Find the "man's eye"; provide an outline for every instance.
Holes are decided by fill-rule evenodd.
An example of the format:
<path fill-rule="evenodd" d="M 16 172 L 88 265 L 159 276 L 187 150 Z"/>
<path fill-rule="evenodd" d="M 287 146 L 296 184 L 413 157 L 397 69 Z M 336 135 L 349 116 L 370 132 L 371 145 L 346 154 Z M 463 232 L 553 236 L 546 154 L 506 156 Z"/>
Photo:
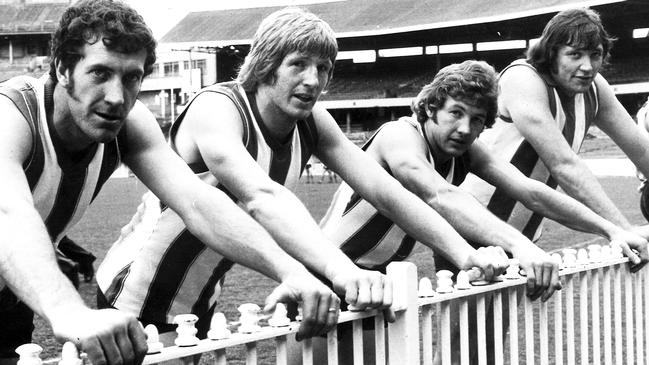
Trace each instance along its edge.
<path fill-rule="evenodd" d="M 95 76 L 95 77 L 103 80 L 108 79 L 109 73 L 103 70 L 95 70 L 93 71 L 92 72 L 93 76 Z"/>
<path fill-rule="evenodd" d="M 139 83 L 141 79 L 139 75 L 130 75 L 125 78 L 125 83 L 130 84 L 134 84 Z"/>

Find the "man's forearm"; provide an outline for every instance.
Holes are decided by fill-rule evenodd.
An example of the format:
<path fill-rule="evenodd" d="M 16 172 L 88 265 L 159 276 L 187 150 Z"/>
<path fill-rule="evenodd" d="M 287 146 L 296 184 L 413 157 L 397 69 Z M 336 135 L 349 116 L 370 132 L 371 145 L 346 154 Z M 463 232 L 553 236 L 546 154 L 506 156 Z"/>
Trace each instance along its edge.
<path fill-rule="evenodd" d="M 570 228 L 581 231 L 600 235 L 610 239 L 613 234 L 620 228 L 594 212 L 580 202 L 545 185 L 533 180 L 530 194 L 520 199 L 523 204 L 530 209 L 546 217 L 554 220 Z"/>
<path fill-rule="evenodd" d="M 606 194 L 597 179 L 587 167 L 580 160 L 580 163 L 551 170 L 552 175 L 557 181 L 560 187 L 569 195 L 586 206 L 605 219 L 618 226 L 627 229 L 631 227 L 628 221 Z"/>
<path fill-rule="evenodd" d="M 0 243 L 0 275 L 16 296 L 28 305 L 31 309 L 51 322 L 57 316 L 63 312 L 69 312 L 79 307 L 85 307 L 84 303 L 71 283 L 63 274 L 58 267 L 52 244 L 39 215 L 32 207 L 24 207 L 16 206 L 11 208 L 0 218 L 3 235 L 3 239 Z"/>
<path fill-rule="evenodd" d="M 498 246 L 503 248 L 506 252 L 511 252 L 518 248 L 522 244 L 529 242 L 520 232 L 510 225 L 496 217 L 474 198 L 468 194 L 454 190 L 450 190 L 429 200 L 428 204 L 447 220 L 464 238 L 485 246 Z"/>
<path fill-rule="evenodd" d="M 249 268 L 259 272 L 281 283 L 288 276 L 297 272 L 306 273 L 305 267 L 290 256 L 282 249 L 265 229 L 249 215 L 236 205 L 229 198 L 212 187 L 205 185 L 208 190 L 203 194 L 203 198 L 194 202 L 188 212 L 180 214 L 190 231 L 211 248 L 229 259 Z"/>
<path fill-rule="evenodd" d="M 330 280 L 342 270 L 351 270 L 356 268 L 352 261 L 322 233 L 320 228 L 300 200 L 291 192 L 281 187 L 269 194 L 265 194 L 247 203 L 246 208 L 257 222 L 266 229 L 279 245 L 289 254 L 312 270 L 326 277 Z M 336 266 L 336 270 L 330 269 Z"/>

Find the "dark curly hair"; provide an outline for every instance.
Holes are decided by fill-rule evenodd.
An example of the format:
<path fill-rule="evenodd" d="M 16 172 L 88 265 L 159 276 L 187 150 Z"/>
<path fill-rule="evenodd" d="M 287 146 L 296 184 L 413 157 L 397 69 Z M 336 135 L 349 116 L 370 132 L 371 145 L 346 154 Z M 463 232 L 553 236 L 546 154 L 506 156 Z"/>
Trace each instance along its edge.
<path fill-rule="evenodd" d="M 547 24 L 538 42 L 529 47 L 527 54 L 527 61 L 542 73 L 549 74 L 554 70 L 554 64 L 558 50 L 563 45 L 589 50 L 594 50 L 601 44 L 603 48 L 603 60 L 606 65 L 613 44 L 616 39 L 610 36 L 604 28 L 598 13 L 592 9 L 582 8 L 563 10 L 555 15 Z"/>
<path fill-rule="evenodd" d="M 156 42 L 150 29 L 145 23 L 142 17 L 132 8 L 121 1 L 107 0 L 82 0 L 66 9 L 62 15 L 59 25 L 52 38 L 50 70 L 50 77 L 57 82 L 56 69 L 56 62 L 60 61 L 65 68 L 73 70 L 77 62 L 82 58 L 78 51 L 86 44 L 92 44 L 101 40 L 108 49 L 125 54 L 135 53 L 143 49 L 147 51 L 144 68 L 144 76 L 149 75 L 156 60 Z"/>
<path fill-rule="evenodd" d="M 484 127 L 489 128 L 494 124 L 497 113 L 497 98 L 498 94 L 497 75 L 493 67 L 484 61 L 468 60 L 461 63 L 448 65 L 438 72 L 431 83 L 423 87 L 419 94 L 413 101 L 411 108 L 420 124 L 428 121 L 427 108 L 433 112 L 442 108 L 448 97 L 455 99 L 480 108 L 484 108 L 487 113 Z"/>

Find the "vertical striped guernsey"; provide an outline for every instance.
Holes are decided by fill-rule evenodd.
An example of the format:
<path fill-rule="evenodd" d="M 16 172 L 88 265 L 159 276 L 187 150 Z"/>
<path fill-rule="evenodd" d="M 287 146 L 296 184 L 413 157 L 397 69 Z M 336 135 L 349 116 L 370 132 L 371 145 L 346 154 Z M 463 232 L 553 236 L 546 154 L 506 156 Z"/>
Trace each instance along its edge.
<path fill-rule="evenodd" d="M 120 163 L 120 150 L 117 137 L 112 142 L 92 145 L 79 156 L 71 156 L 65 149 L 52 124 L 51 115 L 53 108 L 52 94 L 54 85 L 46 76 L 39 79 L 21 76 L 6 81 L 0 85 L 0 94 L 10 99 L 25 118 L 32 133 L 32 147 L 29 155 L 22 165 L 31 190 L 35 207 L 42 218 L 52 241 L 56 245 L 72 226 L 79 221 L 104 184 Z"/>
<path fill-rule="evenodd" d="M 408 257 L 414 247 L 416 241 L 389 219 L 381 214 L 368 202 L 352 191 L 351 187 L 343 182 L 335 194 L 328 210 L 320 224 L 326 235 L 353 261 L 360 266 L 368 269 L 383 270 L 391 261 L 401 261 Z M 443 165 L 435 166 L 435 170 L 450 183 L 457 186 L 461 183 L 468 172 L 469 162 L 467 154 L 452 159 Z M 367 151 L 377 135 L 383 132 L 385 126 L 389 124 L 398 125 L 399 128 L 416 128 L 423 139 L 425 135 L 420 123 L 415 118 L 403 118 L 382 125 L 362 148 Z M 434 165 L 432 150 L 428 147 L 427 160 Z"/>
<path fill-rule="evenodd" d="M 175 314 L 192 313 L 200 316 L 207 314 L 216 304 L 226 272 L 232 267 L 233 263 L 209 248 L 188 232 L 180 217 L 173 211 L 162 206 L 154 195 L 147 193 L 131 222 L 122 229 L 122 235 L 112 247 L 97 273 L 98 284 L 110 303 L 117 308 L 133 314 L 146 321 L 171 323 Z M 296 188 L 300 175 L 313 151 L 317 140 L 317 132 L 312 118 L 297 122 L 297 130 L 286 144 L 281 144 L 271 138 L 262 122 L 254 100 L 254 94 L 247 94 L 235 81 L 211 86 L 201 91 L 197 96 L 203 93 L 217 93 L 228 97 L 236 106 L 244 123 L 242 143 L 260 166 L 275 181 L 292 190 Z M 187 161 L 191 169 L 205 182 L 220 189 L 237 201 L 208 169 L 205 161 Z M 174 148 L 174 140 L 185 116 L 183 112 L 174 123 L 170 132 L 170 144 Z M 211 122 L 217 123 L 219 119 L 214 117 Z"/>
<path fill-rule="evenodd" d="M 511 119 L 501 115 L 496 121 L 493 128 L 485 130 L 480 136 L 480 140 L 486 144 L 497 157 L 505 159 L 515 166 L 525 175 L 531 178 L 542 182 L 554 189 L 557 187 L 557 182 L 553 179 L 548 170 L 530 143 L 524 139 Z M 598 99 L 597 92 L 594 82 L 587 92 L 577 94 L 571 98 L 559 93 L 552 83 L 549 77 L 539 74 L 545 82 L 550 103 L 549 107 L 554 118 L 554 122 L 575 153 L 579 151 L 591 122 L 595 118 L 598 108 Z M 501 219 L 512 225 L 530 239 L 536 240 L 541 236 L 543 216 L 531 211 L 521 204 L 508 196 L 501 190 L 494 187 L 470 173 L 461 187 L 471 193 L 493 213 Z M 539 73 L 534 68 L 523 60 L 517 60 L 504 69 L 501 74 L 513 67 L 528 67 Z"/>

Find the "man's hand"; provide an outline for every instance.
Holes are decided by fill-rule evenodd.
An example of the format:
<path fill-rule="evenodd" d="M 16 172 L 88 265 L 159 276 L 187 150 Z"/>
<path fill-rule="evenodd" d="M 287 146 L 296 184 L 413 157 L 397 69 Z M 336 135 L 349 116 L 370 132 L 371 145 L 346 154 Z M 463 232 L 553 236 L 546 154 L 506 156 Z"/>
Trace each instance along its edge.
<path fill-rule="evenodd" d="M 136 365 L 141 364 L 147 351 L 146 337 L 142 328 L 136 318 L 114 309 L 93 310 L 86 308 L 64 316 L 58 316 L 51 323 L 56 339 L 62 342 L 71 340 L 81 351 L 86 352 L 91 362 L 95 365 Z"/>
<path fill-rule="evenodd" d="M 357 309 L 384 309 L 385 319 L 393 323 L 396 319 L 394 312 L 390 307 L 392 304 L 392 283 L 387 277 L 378 271 L 370 270 L 366 270 L 357 267 L 346 272 L 342 270 L 333 278 L 332 283 L 337 293 L 345 293 L 345 301 Z"/>
<path fill-rule="evenodd" d="M 473 268 L 478 268 L 481 272 L 480 279 L 493 282 L 494 278 L 504 273 L 509 265 L 508 257 L 505 252 L 501 247 L 493 246 L 488 246 L 486 247 L 479 247 L 473 254 L 469 256 L 464 265 L 461 269 L 465 270 L 469 270 Z"/>
<path fill-rule="evenodd" d="M 622 230 L 618 233 L 611 236 L 611 244 L 619 244 L 625 256 L 629 258 L 631 265 L 630 271 L 636 272 L 646 265 L 649 261 L 649 250 L 648 246 L 649 244 L 643 236 L 636 233 L 636 229 L 642 230 L 642 228 L 647 226 L 642 226 L 640 227 L 634 227 L 629 231 L 624 231 Z"/>
<path fill-rule="evenodd" d="M 340 308 L 340 300 L 337 295 L 319 280 L 309 274 L 303 275 L 294 275 L 280 284 L 266 299 L 263 311 L 270 314 L 274 309 L 275 305 L 280 302 L 297 302 L 302 308 L 302 319 L 300 327 L 296 337 L 298 341 L 318 335 L 324 335 L 336 326 Z"/>
<path fill-rule="evenodd" d="M 558 276 L 559 270 L 559 264 L 547 253 L 533 244 L 529 244 L 512 252 L 514 258 L 518 259 L 520 264 L 520 268 L 524 270 L 527 277 L 527 294 L 530 299 L 535 300 L 540 297 L 542 301 L 546 301 L 551 297 L 555 290 L 560 290 L 562 286 Z"/>

